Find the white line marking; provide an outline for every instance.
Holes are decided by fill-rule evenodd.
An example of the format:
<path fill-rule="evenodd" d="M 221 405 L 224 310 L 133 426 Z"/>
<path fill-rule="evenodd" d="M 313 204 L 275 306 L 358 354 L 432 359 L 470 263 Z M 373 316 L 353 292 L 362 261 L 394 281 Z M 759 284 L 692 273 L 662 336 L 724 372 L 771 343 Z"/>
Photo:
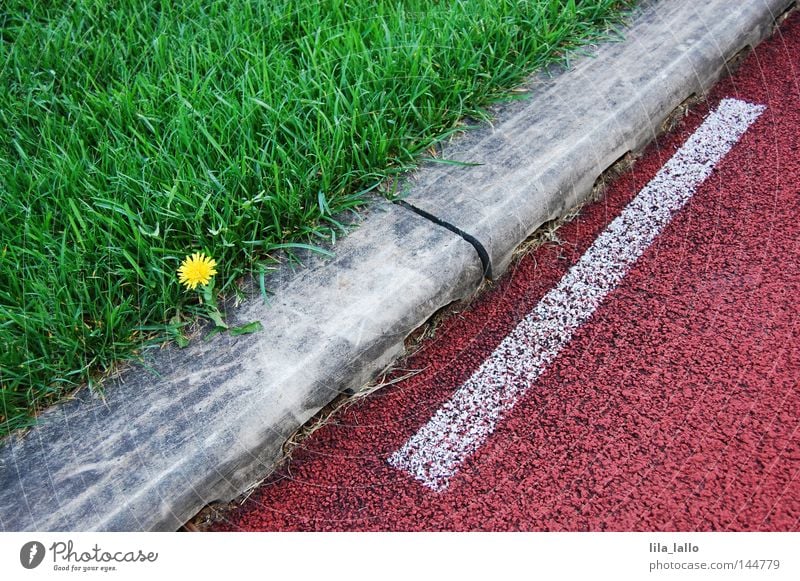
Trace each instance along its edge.
<path fill-rule="evenodd" d="M 491 434 L 504 414 L 508 412 L 567 344 L 576 330 L 589 318 L 604 299 L 621 281 L 633 265 L 678 211 L 690 200 L 696 189 L 766 108 L 734 99 L 725 99 L 614 221 L 604 230 L 581 258 L 502 342 L 474 373 L 419 431 L 387 460 L 392 466 L 405 471 L 435 491 L 444 491 L 461 465 Z"/>

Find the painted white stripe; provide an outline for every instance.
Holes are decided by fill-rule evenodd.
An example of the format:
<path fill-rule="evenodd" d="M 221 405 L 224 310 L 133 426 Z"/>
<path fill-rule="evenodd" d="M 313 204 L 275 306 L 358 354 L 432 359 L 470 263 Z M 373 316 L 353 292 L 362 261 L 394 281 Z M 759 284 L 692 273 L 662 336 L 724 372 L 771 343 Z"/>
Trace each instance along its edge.
<path fill-rule="evenodd" d="M 422 428 L 387 460 L 391 465 L 407 472 L 433 490 L 443 491 L 459 467 L 492 433 L 500 420 L 536 380 L 603 300 L 621 281 L 633 265 L 678 211 L 689 201 L 696 189 L 711 173 L 713 168 L 727 153 L 766 107 L 726 98 L 613 222 L 600 235 L 581 258 L 502 342 L 490 356 Z"/>

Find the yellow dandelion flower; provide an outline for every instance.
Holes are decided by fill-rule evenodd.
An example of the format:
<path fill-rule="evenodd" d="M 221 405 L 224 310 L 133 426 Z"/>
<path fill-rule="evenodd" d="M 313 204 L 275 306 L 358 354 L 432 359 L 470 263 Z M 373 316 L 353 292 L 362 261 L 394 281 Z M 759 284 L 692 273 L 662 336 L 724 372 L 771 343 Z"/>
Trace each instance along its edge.
<path fill-rule="evenodd" d="M 208 257 L 203 253 L 194 253 L 190 256 L 187 256 L 181 264 L 178 270 L 179 281 L 190 289 L 195 289 L 198 285 L 207 285 L 211 279 L 217 272 L 214 268 L 216 265 L 216 261 Z"/>

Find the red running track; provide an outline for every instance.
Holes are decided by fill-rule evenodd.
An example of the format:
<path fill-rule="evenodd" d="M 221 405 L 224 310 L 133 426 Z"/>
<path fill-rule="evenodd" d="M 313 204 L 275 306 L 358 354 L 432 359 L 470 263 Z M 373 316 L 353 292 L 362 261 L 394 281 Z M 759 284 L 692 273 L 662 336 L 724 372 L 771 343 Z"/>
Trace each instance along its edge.
<path fill-rule="evenodd" d="M 719 83 L 706 103 L 695 108 L 675 133 L 653 144 L 634 168 L 611 187 L 606 197 L 558 232 L 562 244 L 548 244 L 522 260 L 490 292 L 447 322 L 395 375 L 421 370 L 416 376 L 386 388 L 337 414 L 240 508 L 224 515 L 215 530 L 352 530 L 655 531 L 800 531 L 800 316 L 800 15 L 796 14 L 743 64 L 738 74 Z M 581 256 L 605 227 L 649 181 L 718 103 L 728 96 L 768 107 L 598 309 L 443 491 L 435 493 L 386 461 L 421 427 Z"/>

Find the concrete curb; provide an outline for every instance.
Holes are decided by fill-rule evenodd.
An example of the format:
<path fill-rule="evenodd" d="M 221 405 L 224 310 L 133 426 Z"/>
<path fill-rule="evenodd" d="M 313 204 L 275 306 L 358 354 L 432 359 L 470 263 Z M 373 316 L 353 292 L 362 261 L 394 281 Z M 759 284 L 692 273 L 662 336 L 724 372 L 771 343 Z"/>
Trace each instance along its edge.
<path fill-rule="evenodd" d="M 47 412 L 39 425 L 20 441 L 13 441 L 0 449 L 0 524 L 4 530 L 175 530 L 210 501 L 235 498 L 278 462 L 283 444 L 302 424 L 344 390 L 359 388 L 402 353 L 404 337 L 442 306 L 468 296 L 481 282 L 482 269 L 474 249 L 459 237 L 404 208 L 384 202 L 373 205 L 358 228 L 337 246 L 335 260 L 311 256 L 302 270 L 281 269 L 266 282 L 273 295 L 269 305 L 254 299 L 228 317 L 236 325 L 260 319 L 265 330 L 252 336 L 219 335 L 209 341 L 196 340 L 185 350 L 169 347 L 147 355 L 145 370 L 140 365 L 108 383 L 104 402 L 85 391 L 76 399 Z"/>
<path fill-rule="evenodd" d="M 624 42 L 604 44 L 569 71 L 554 78 L 538 77 L 528 85 L 533 99 L 504 108 L 499 120 L 445 149 L 442 157 L 474 166 L 431 165 L 412 182 L 404 200 L 413 207 L 473 237 L 486 251 L 494 277 L 505 271 L 517 246 L 542 224 L 561 215 L 587 197 L 599 176 L 627 153 L 639 151 L 656 137 L 665 118 L 690 96 L 704 94 L 727 69 L 727 63 L 743 49 L 754 46 L 771 33 L 774 20 L 793 3 L 789 0 L 745 0 L 740 2 L 663 0 L 644 6 Z"/>
<path fill-rule="evenodd" d="M 175 530 L 207 503 L 236 497 L 277 464 L 285 439 L 342 391 L 359 388 L 403 353 L 403 339 L 441 307 L 471 295 L 481 283 L 487 264 L 495 277 L 507 267 L 514 248 L 542 223 L 560 215 L 589 194 L 597 177 L 627 151 L 640 149 L 654 136 L 666 116 L 692 94 L 706 91 L 725 70 L 726 62 L 746 46 L 754 46 L 771 32 L 775 18 L 794 2 L 787 0 L 744 0 L 735 6 L 724 0 L 709 0 L 700 7 L 689 0 L 663 0 L 644 6 L 622 43 L 603 45 L 573 69 L 548 80 L 540 76 L 530 84 L 533 99 L 504 108 L 492 128 L 481 128 L 443 149 L 445 158 L 484 164 L 472 167 L 432 166 L 408 182 L 404 206 L 378 201 L 363 217 L 360 227 L 337 245 L 334 260 L 311 256 L 303 270 L 280 269 L 267 283 L 275 293 L 270 305 L 251 299 L 229 316 L 236 324 L 260 319 L 266 330 L 253 336 L 218 336 L 207 342 L 197 341 L 184 351 L 170 347 L 146 355 L 146 367 L 137 366 L 107 383 L 105 401 L 86 393 L 45 413 L 35 429 L 0 446 L 0 527 L 5 531 Z"/>

